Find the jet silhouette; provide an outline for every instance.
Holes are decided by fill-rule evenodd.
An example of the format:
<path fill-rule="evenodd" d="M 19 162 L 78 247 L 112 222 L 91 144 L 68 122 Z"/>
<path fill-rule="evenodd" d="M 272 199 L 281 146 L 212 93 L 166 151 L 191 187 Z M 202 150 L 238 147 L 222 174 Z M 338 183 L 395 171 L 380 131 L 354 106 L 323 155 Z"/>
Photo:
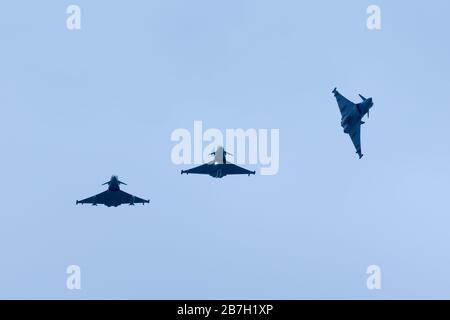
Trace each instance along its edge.
<path fill-rule="evenodd" d="M 363 155 L 361 152 L 361 125 L 365 123 L 361 120 L 366 114 L 369 118 L 369 111 L 373 104 L 372 98 L 365 99 L 362 95 L 359 95 L 363 101 L 356 104 L 350 101 L 339 93 L 336 88 L 332 92 L 336 98 L 342 116 L 341 121 L 341 125 L 344 129 L 344 133 L 349 134 L 352 141 L 356 149 L 356 153 L 358 154 L 360 159 L 361 159 Z"/>
<path fill-rule="evenodd" d="M 103 204 L 108 207 L 114 206 L 115 207 L 125 204 L 133 205 L 137 203 L 143 203 L 141 204 L 149 203 L 149 200 L 145 200 L 135 196 L 129 194 L 125 192 L 120 190 L 120 184 L 127 184 L 120 181 L 117 176 L 112 176 L 110 180 L 101 185 L 108 185 L 108 190 L 94 196 L 85 199 L 80 201 L 76 200 L 76 204 L 91 204 L 95 206 L 99 204 Z"/>
<path fill-rule="evenodd" d="M 212 177 L 217 178 L 222 178 L 227 175 L 232 175 L 247 174 L 248 176 L 255 175 L 255 171 L 250 171 L 248 170 L 226 161 L 226 154 L 230 154 L 224 150 L 223 147 L 218 147 L 216 151 L 209 154 L 215 156 L 214 160 L 210 162 L 188 170 L 182 170 L 180 174 L 206 174 Z"/>

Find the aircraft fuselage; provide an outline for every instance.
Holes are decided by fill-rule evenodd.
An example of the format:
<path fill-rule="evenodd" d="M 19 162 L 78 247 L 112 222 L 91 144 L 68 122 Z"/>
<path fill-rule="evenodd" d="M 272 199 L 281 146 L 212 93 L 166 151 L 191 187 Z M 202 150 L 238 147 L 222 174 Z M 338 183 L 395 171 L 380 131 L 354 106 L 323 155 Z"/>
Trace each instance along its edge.
<path fill-rule="evenodd" d="M 120 189 L 120 185 L 119 180 L 115 177 L 113 177 L 108 184 L 109 185 L 108 188 L 109 191 L 119 191 Z"/>
<path fill-rule="evenodd" d="M 349 133 L 351 130 L 355 125 L 359 125 L 362 119 L 363 115 L 362 116 L 356 108 L 351 112 L 341 119 L 341 125 L 343 128 L 345 133 Z"/>
<path fill-rule="evenodd" d="M 354 105 L 355 107 L 348 113 L 344 116 L 343 116 L 341 121 L 341 125 L 343 128 L 345 133 L 350 133 L 353 127 L 354 127 L 363 123 L 362 118 L 366 115 L 373 104 L 371 98 L 363 102 Z"/>
<path fill-rule="evenodd" d="M 209 175 L 215 178 L 222 178 L 226 176 L 226 175 L 225 164 L 213 164 L 212 166 L 211 164 L 211 169 Z"/>

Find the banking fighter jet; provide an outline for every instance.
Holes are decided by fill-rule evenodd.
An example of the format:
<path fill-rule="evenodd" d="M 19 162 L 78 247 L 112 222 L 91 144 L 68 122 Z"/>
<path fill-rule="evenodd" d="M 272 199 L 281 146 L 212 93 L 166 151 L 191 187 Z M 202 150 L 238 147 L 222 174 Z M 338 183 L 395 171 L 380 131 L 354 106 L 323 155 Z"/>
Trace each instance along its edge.
<path fill-rule="evenodd" d="M 361 120 L 366 114 L 369 118 L 369 111 L 373 104 L 372 98 L 365 99 L 362 95 L 359 95 L 363 101 L 359 103 L 354 103 L 350 101 L 338 92 L 336 88 L 332 92 L 336 98 L 341 114 L 341 125 L 343 128 L 345 133 L 349 134 L 352 141 L 356 149 L 356 153 L 357 153 L 361 159 L 363 155 L 361 151 L 361 125 L 365 123 Z"/>

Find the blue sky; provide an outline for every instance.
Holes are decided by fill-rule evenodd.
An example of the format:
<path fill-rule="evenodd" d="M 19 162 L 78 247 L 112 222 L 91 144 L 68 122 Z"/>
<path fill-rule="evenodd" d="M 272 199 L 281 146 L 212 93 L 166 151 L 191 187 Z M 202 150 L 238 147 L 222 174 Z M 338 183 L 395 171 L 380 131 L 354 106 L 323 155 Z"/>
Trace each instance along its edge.
<path fill-rule="evenodd" d="M 450 298 L 449 210 L 450 152 L 448 145 L 450 113 L 446 95 L 450 87 L 450 72 L 447 16 L 450 3 L 444 0 L 421 3 L 410 1 L 205 1 L 9 1 L 0 10 L 1 59 L 0 86 L 1 209 L 0 218 L 0 298 L 51 298 L 224 299 L 381 298 Z M 276 176 L 229 177 L 180 176 L 181 167 L 171 163 L 171 132 L 178 128 L 193 129 L 193 121 L 202 120 L 205 128 L 280 128 L 280 170 Z M 375 105 L 362 131 L 363 160 L 358 160 L 349 138 L 342 131 L 338 108 L 331 91 L 335 86 L 348 98 L 357 102 L 358 93 L 373 97 Z M 75 200 L 103 191 L 103 183 L 114 173 L 129 184 L 123 190 L 151 200 L 150 206 L 107 208 L 75 205 Z M 369 291 L 366 287 L 366 267 L 373 264 L 381 266 L 382 291 Z M 381 6 L 382 30 L 370 32 L 366 26 L 366 7 L 372 4 Z M 66 8 L 70 3 L 81 6 L 81 31 L 66 30 Z M 81 266 L 81 291 L 66 289 L 66 267 L 72 264 Z"/>

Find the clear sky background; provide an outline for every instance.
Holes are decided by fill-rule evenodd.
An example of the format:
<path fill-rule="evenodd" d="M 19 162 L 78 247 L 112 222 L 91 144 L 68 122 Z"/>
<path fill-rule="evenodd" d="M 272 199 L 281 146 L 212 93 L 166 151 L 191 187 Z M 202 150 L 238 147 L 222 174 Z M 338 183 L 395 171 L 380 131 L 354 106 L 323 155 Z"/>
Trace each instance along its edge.
<path fill-rule="evenodd" d="M 70 1 L 4 1 L 0 11 L 0 161 L 1 167 L 0 252 L 0 298 L 84 298 L 207 299 L 396 298 L 450 298 L 450 137 L 448 92 L 450 88 L 449 1 L 270 1 L 252 0 Z M 216 179 L 205 176 L 181 176 L 179 171 L 190 166 L 175 166 L 170 159 L 172 131 L 179 128 L 193 129 L 193 120 L 202 120 L 205 128 L 280 128 L 280 169 L 277 176 L 235 176 Z M 331 91 L 336 86 L 349 100 L 358 101 L 357 93 L 373 97 L 375 105 L 362 132 L 363 159 L 359 161 L 349 138 L 342 132 L 338 107 Z M 96 207 L 75 205 L 75 201 L 98 193 L 113 173 L 129 184 L 123 190 L 151 200 L 149 206 Z M 366 28 L 366 7 L 372 3 L 382 7 L 382 31 L 371 31 Z M 382 291 L 369 291 L 366 287 L 366 267 L 373 264 L 381 266 Z M 82 11 L 81 31 L 66 30 L 67 5 L 78 4 Z M 66 268 L 73 263 L 81 267 L 81 291 L 66 289 Z"/>

